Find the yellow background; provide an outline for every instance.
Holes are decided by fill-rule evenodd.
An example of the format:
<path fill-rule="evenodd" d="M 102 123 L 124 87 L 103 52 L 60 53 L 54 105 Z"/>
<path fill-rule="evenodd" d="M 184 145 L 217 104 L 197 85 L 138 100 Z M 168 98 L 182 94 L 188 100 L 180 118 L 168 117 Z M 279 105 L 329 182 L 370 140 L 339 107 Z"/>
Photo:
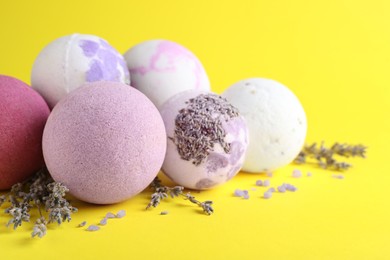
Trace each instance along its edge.
<path fill-rule="evenodd" d="M 194 195 L 201 200 L 212 199 L 215 204 L 215 215 L 209 216 L 201 215 L 199 209 L 180 199 L 164 201 L 157 209 L 144 210 L 150 195 L 149 190 L 126 202 L 110 206 L 96 206 L 75 202 L 79 209 L 72 222 L 58 226 L 52 225 L 44 239 L 29 239 L 31 225 L 28 224 L 16 231 L 3 227 L 7 217 L 0 212 L 0 259 L 19 257 L 27 259 L 278 259 L 390 259 L 390 181 L 389 153 L 390 43 L 390 1 L 384 0 L 262 1 L 171 1 L 114 1 L 2 1 L 0 5 L 0 73 L 17 77 L 29 83 L 32 64 L 41 49 L 48 43 L 58 37 L 76 32 L 97 35 L 106 39 L 122 53 L 135 44 L 148 39 L 163 38 L 179 42 L 194 52 L 204 64 L 210 78 L 213 90 L 219 93 L 236 81 L 249 77 L 269 77 L 284 83 L 299 97 L 307 113 L 308 121 L 308 142 L 325 140 L 329 144 L 335 141 L 366 144 L 369 148 L 367 160 L 353 159 L 354 168 L 347 172 L 343 180 L 332 178 L 333 173 L 308 166 L 290 165 L 276 171 L 271 179 L 273 187 L 287 181 L 300 189 L 296 193 L 276 194 L 269 200 L 262 199 L 263 187 L 253 191 L 255 180 L 268 178 L 263 174 L 254 175 L 242 173 L 222 187 Z M 123 208 L 128 212 L 125 218 L 111 221 L 98 232 L 90 233 L 75 226 L 85 220 L 90 224 L 97 223 L 109 210 L 114 212 Z M 249 189 L 251 197 L 248 201 L 232 196 L 236 188 Z M 293 179 L 290 174 L 294 168 L 313 172 L 313 176 Z M 164 209 L 170 213 L 165 216 L 158 215 Z"/>

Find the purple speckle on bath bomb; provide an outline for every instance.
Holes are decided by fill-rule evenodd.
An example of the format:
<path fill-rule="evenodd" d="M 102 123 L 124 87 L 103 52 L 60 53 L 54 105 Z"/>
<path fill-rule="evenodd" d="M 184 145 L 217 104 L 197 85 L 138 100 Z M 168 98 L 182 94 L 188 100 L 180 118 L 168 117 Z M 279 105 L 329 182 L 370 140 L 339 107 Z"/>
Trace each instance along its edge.
<path fill-rule="evenodd" d="M 25 83 L 17 79 L 8 76 L 0 75 L 0 172 L 0 190 L 8 189 L 15 184 L 23 181 L 42 167 L 43 163 L 42 149 L 41 145 L 42 141 L 42 135 L 45 124 L 50 112 L 48 106 L 39 94 Z"/>
<path fill-rule="evenodd" d="M 91 40 L 84 40 L 86 39 L 79 41 L 79 45 L 82 49 L 85 56 L 90 57 L 94 56 L 97 52 L 99 48 L 99 43 L 96 42 Z"/>
<path fill-rule="evenodd" d="M 101 61 L 97 60 L 92 60 L 91 63 L 90 68 L 87 72 L 86 75 L 86 79 L 88 82 L 92 82 L 99 81 L 103 79 L 103 65 Z"/>
<path fill-rule="evenodd" d="M 226 167 L 229 163 L 229 161 L 227 157 L 221 154 L 211 152 L 207 159 L 207 163 L 206 167 L 208 172 L 214 172 L 221 168 L 222 168 Z"/>
<path fill-rule="evenodd" d="M 87 84 L 72 92 L 55 106 L 47 122 L 43 136 L 43 152 L 47 167 L 53 178 L 67 186 L 71 194 L 84 201 L 99 204 L 109 204 L 123 201 L 139 193 L 149 185 L 155 177 L 160 169 L 164 158 L 167 143 L 165 129 L 162 119 L 158 111 L 151 101 L 139 91 L 122 83 L 101 81 Z"/>
<path fill-rule="evenodd" d="M 84 55 L 91 58 L 89 70 L 86 73 L 86 82 L 93 82 L 102 80 L 109 81 L 120 81 L 123 72 L 125 78 L 129 78 L 129 74 L 126 63 L 123 57 L 112 47 L 105 41 L 100 39 L 99 43 L 89 40 L 80 40 L 80 46 L 83 50 Z"/>

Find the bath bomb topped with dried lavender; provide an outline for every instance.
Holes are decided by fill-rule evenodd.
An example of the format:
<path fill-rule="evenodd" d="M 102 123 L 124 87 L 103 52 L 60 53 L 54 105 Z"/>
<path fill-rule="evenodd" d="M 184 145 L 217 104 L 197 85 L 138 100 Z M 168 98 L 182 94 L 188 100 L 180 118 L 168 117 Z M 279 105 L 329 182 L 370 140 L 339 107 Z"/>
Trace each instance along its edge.
<path fill-rule="evenodd" d="M 212 188 L 229 180 L 237 174 L 241 168 L 243 163 L 245 154 L 248 144 L 248 133 L 245 121 L 239 114 L 237 109 L 234 107 L 223 98 L 215 94 L 196 90 L 190 90 L 175 95 L 162 105 L 160 112 L 164 121 L 168 138 L 167 150 L 165 159 L 162 168 L 164 173 L 173 181 L 178 184 L 188 188 L 200 190 Z"/>
<path fill-rule="evenodd" d="M 307 122 L 304 110 L 300 102 L 293 92 L 279 82 L 273 80 L 260 78 L 249 78 L 236 83 L 229 87 L 222 95 L 238 109 L 240 113 L 246 120 L 249 131 L 249 137 L 250 141 L 244 165 L 242 170 L 249 172 L 265 172 L 274 170 L 283 166 L 291 162 L 299 153 L 304 143 L 307 129 Z"/>
<path fill-rule="evenodd" d="M 163 121 L 158 111 L 151 101 L 139 91 L 124 84 L 116 82 L 100 81 L 101 82 L 88 83 L 71 93 L 57 104 L 50 115 L 43 133 L 43 154 L 48 169 L 54 180 L 63 183 L 69 190 L 72 195 L 84 201 L 97 204 L 109 204 L 123 201 L 137 194 L 147 187 L 157 175 L 163 162 L 166 149 L 166 135 Z"/>
<path fill-rule="evenodd" d="M 188 90 L 195 89 L 210 91 L 210 85 L 208 77 L 199 59 L 189 50 L 177 43 L 166 40 L 150 40 L 138 44 L 127 51 L 124 56 L 128 66 L 132 81 L 131 85 L 142 92 L 158 107 L 159 107 L 169 98 L 180 92 Z"/>
<path fill-rule="evenodd" d="M 52 109 L 58 101 L 69 93 L 87 82 L 103 81 L 101 80 L 119 82 L 129 84 L 130 80 L 128 70 L 123 56 L 119 53 L 105 40 L 97 36 L 82 34 L 73 34 L 56 39 L 48 44 L 39 54 L 34 63 L 31 77 L 32 87 L 40 93 L 45 99 Z"/>

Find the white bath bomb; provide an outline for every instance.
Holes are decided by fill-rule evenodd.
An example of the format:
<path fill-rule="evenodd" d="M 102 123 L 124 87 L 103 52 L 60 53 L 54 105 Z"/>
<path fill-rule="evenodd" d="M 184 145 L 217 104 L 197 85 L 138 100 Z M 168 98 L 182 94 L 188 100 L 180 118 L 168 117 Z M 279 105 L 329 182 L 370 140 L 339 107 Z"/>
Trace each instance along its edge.
<path fill-rule="evenodd" d="M 40 53 L 36 59 L 33 66 L 31 78 L 32 87 L 42 95 L 52 109 L 57 102 L 69 93 L 87 82 L 103 81 L 113 81 L 128 84 L 130 83 L 129 73 L 123 56 L 119 53 L 103 39 L 93 35 L 77 34 L 73 34 L 56 39 L 47 45 Z"/>
<path fill-rule="evenodd" d="M 248 131 L 244 119 L 239 115 L 238 110 L 229 103 L 223 98 L 215 94 L 204 92 L 197 90 L 191 90 L 175 95 L 163 104 L 160 110 L 165 126 L 168 138 L 167 149 L 165 158 L 162 169 L 165 174 L 172 180 L 178 184 L 188 188 L 201 190 L 208 189 L 228 181 L 238 173 L 243 164 L 248 143 Z"/>
<path fill-rule="evenodd" d="M 128 50 L 124 55 L 132 80 L 132 86 L 144 93 L 158 108 L 169 98 L 180 92 L 193 89 L 210 91 L 210 85 L 208 77 L 201 63 L 196 56 L 183 46 L 173 42 L 165 40 L 151 40 L 140 43 Z"/>
<path fill-rule="evenodd" d="M 307 130 L 307 125 L 306 116 L 303 108 L 297 97 L 285 86 L 280 83 L 270 79 L 254 78 L 249 78 L 236 83 L 229 87 L 222 95 L 238 109 L 240 113 L 246 120 L 249 130 L 249 137 L 250 141 L 244 165 L 242 170 L 249 172 L 261 172 L 274 170 L 283 166 L 291 162 L 299 153 L 304 143 Z"/>

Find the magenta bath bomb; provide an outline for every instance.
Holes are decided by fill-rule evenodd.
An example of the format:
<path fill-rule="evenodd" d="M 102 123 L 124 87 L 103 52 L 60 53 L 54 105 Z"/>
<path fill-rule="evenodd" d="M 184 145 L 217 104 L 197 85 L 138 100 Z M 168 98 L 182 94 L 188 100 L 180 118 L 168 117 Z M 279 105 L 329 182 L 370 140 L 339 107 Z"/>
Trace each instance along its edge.
<path fill-rule="evenodd" d="M 41 144 L 43 131 L 47 118 L 50 112 L 48 106 L 40 95 L 30 87 L 21 81 L 11 77 L 0 75 L 0 190 L 9 189 L 13 185 L 24 180 L 42 167 L 43 163 L 42 148 Z"/>
<path fill-rule="evenodd" d="M 101 82 L 88 83 L 70 94 L 57 104 L 50 115 L 43 134 L 43 151 L 45 162 L 50 173 L 55 180 L 64 183 L 69 189 L 71 194 L 83 201 L 98 204 L 109 204 L 123 201 L 139 193 L 149 185 L 156 176 L 160 169 L 163 162 L 166 149 L 166 134 L 162 119 L 157 109 L 141 92 L 122 83 L 101 81 Z"/>
<path fill-rule="evenodd" d="M 56 39 L 47 45 L 39 54 L 34 63 L 31 77 L 32 87 L 38 91 L 45 99 L 51 108 L 61 99 L 69 93 L 87 82 L 106 81 L 114 81 L 129 84 L 130 80 L 128 71 L 124 57 L 103 39 L 93 35 L 77 34 L 73 34 Z"/>
<path fill-rule="evenodd" d="M 248 144 L 248 131 L 244 119 L 239 115 L 238 110 L 229 103 L 223 98 L 215 94 L 194 90 L 184 92 L 180 93 L 171 98 L 161 107 L 160 111 L 164 121 L 168 138 L 166 156 L 163 165 L 163 172 L 171 179 L 178 184 L 188 188 L 200 190 L 212 188 L 229 180 L 237 174 L 243 165 L 245 154 Z"/>
<path fill-rule="evenodd" d="M 132 81 L 131 85 L 142 92 L 158 107 L 159 107 L 169 98 L 180 92 L 193 89 L 210 91 L 210 85 L 208 77 L 201 63 L 194 54 L 184 47 L 174 42 L 163 40 L 149 40 L 141 43 L 128 50 L 124 55 L 126 61 L 129 69 Z"/>

